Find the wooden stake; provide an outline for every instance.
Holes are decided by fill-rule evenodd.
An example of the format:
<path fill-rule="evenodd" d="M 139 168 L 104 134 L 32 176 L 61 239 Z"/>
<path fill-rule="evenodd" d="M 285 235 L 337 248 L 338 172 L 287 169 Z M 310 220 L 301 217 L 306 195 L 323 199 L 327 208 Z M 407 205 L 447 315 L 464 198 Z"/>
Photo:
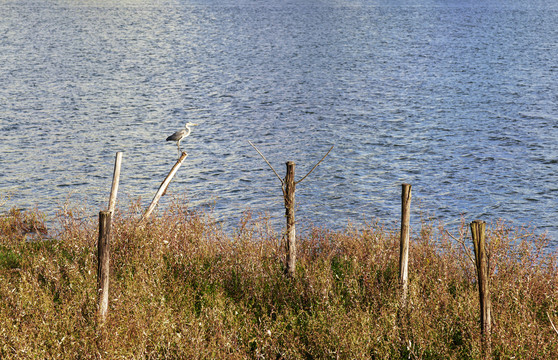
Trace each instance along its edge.
<path fill-rule="evenodd" d="M 120 171 L 122 159 L 122 152 L 117 152 L 115 162 L 111 192 L 109 202 L 109 206 L 108 211 L 112 213 L 114 212 L 116 201 L 119 183 Z"/>
<path fill-rule="evenodd" d="M 410 235 L 410 216 L 411 194 L 411 184 L 402 184 L 401 224 L 400 243 L 399 275 L 400 282 L 402 287 L 402 302 L 403 306 L 406 306 L 408 287 L 408 259 Z"/>
<path fill-rule="evenodd" d="M 107 211 L 101 211 L 99 214 L 99 227 L 98 250 L 97 293 L 98 291 L 98 314 L 102 325 L 105 322 L 108 309 L 109 291 L 110 256 L 110 240 L 111 218 L 111 212 Z"/>
<path fill-rule="evenodd" d="M 148 218 L 156 206 L 160 198 L 165 192 L 172 179 L 181 165 L 188 155 L 186 152 L 182 152 L 182 154 L 165 179 L 160 186 L 149 207 L 143 216 L 141 220 L 142 221 Z"/>
<path fill-rule="evenodd" d="M 486 253 L 485 228 L 485 222 L 480 220 L 475 220 L 470 225 L 474 246 L 475 258 L 475 262 L 477 270 L 479 290 L 481 329 L 482 345 L 484 356 L 489 358 L 491 351 L 491 305 L 489 289 L 489 276 L 488 261 Z"/>
<path fill-rule="evenodd" d="M 281 181 L 285 204 L 287 225 L 286 234 L 287 238 L 286 251 L 287 249 L 286 260 L 286 273 L 291 276 L 294 276 L 296 267 L 296 247 L 295 214 L 295 189 L 296 185 L 305 179 L 327 156 L 333 148 L 333 145 L 324 156 L 314 166 L 305 176 L 298 181 L 294 180 L 295 172 L 295 163 L 291 161 L 287 162 L 287 173 L 285 179 L 282 179 L 277 172 L 265 157 L 253 143 L 249 141 L 250 145 L 255 149 L 268 165 L 280 181 Z"/>
<path fill-rule="evenodd" d="M 295 226 L 295 188 L 296 186 L 294 178 L 295 174 L 295 163 L 291 161 L 286 163 L 287 169 L 286 176 L 284 182 L 283 191 L 285 204 L 286 214 L 287 230 L 286 228 L 287 238 L 286 271 L 289 276 L 294 276 L 296 267 L 296 242 L 295 233 L 296 235 Z"/>

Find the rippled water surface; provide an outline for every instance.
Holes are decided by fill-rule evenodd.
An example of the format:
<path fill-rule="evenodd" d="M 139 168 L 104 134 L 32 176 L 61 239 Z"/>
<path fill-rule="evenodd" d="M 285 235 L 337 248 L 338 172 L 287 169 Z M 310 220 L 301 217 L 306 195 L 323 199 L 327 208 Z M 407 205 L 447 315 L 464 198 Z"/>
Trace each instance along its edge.
<path fill-rule="evenodd" d="M 176 145 L 164 139 L 190 120 L 200 124 L 183 145 L 189 156 L 167 193 L 185 197 L 192 208 L 212 208 L 215 218 L 228 227 L 237 225 L 244 210 L 269 215 L 279 229 L 282 224 L 282 197 L 279 180 L 248 143 L 254 142 L 283 177 L 287 160 L 296 161 L 299 179 L 335 144 L 328 158 L 297 188 L 298 219 L 304 228 L 310 223 L 340 229 L 349 222 L 359 224 L 374 219 L 393 224 L 400 215 L 400 183 L 413 184 L 414 222 L 424 213 L 449 225 L 480 218 L 488 222 L 504 219 L 513 226 L 532 224 L 558 242 L 558 7 L 551 2 L 509 1 L 257 1 L 96 2 L 0 1 L 0 183 L 2 211 L 14 206 L 40 209 L 52 214 L 66 202 L 87 207 L 93 217 L 108 202 L 115 152 L 124 151 L 120 190 L 121 205 L 139 197 L 146 206 L 177 157 Z"/>

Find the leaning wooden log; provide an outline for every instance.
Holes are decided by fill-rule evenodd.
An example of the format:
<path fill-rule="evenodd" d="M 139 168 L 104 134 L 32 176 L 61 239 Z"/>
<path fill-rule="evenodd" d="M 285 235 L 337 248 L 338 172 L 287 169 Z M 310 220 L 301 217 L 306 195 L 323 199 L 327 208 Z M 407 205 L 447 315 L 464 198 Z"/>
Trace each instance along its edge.
<path fill-rule="evenodd" d="M 188 155 L 186 152 L 182 152 L 182 154 L 165 179 L 160 186 L 150 205 L 147 210 L 142 217 L 141 222 L 147 219 L 155 208 L 161 196 L 165 193 L 168 186 L 181 165 Z"/>

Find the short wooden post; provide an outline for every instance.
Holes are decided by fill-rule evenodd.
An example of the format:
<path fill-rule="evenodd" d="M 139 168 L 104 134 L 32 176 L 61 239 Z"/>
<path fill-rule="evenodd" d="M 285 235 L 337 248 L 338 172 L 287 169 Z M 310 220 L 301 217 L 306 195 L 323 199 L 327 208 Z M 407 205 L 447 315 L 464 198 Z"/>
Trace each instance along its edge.
<path fill-rule="evenodd" d="M 286 227 L 287 238 L 286 251 L 287 249 L 286 260 L 286 270 L 288 275 L 293 276 L 295 275 L 296 261 L 295 216 L 295 190 L 296 184 L 294 179 L 295 175 L 295 163 L 291 161 L 286 163 L 287 169 L 286 176 L 284 182 L 284 187 L 283 189 L 286 213 L 286 217 L 287 229 Z"/>
<path fill-rule="evenodd" d="M 402 303 L 404 307 L 406 305 L 408 288 L 408 259 L 410 235 L 410 216 L 411 194 L 411 184 L 402 184 L 402 193 L 401 216 L 400 250 L 399 269 L 399 277 L 402 288 Z"/>
<path fill-rule="evenodd" d="M 295 189 L 296 185 L 304 180 L 325 158 L 333 148 L 333 145 L 320 161 L 303 177 L 299 180 L 295 182 L 295 163 L 291 161 L 286 163 L 287 171 L 285 179 L 283 180 L 265 157 L 252 142 L 249 141 L 250 145 L 256 150 L 272 170 L 281 182 L 285 205 L 287 226 L 286 231 L 287 240 L 286 247 L 286 273 L 291 276 L 294 276 L 296 267 L 296 247 L 295 214 Z"/>
<path fill-rule="evenodd" d="M 112 184 L 110 197 L 109 202 L 109 206 L 108 211 L 112 213 L 114 212 L 116 201 L 119 183 L 120 171 L 122 160 L 122 152 L 117 152 L 116 155 L 114 170 L 113 176 L 113 180 Z"/>
<path fill-rule="evenodd" d="M 98 250 L 98 261 L 97 282 L 98 304 L 98 312 L 101 323 L 105 321 L 108 308 L 109 293 L 110 253 L 110 240 L 111 218 L 111 212 L 107 211 L 101 211 L 99 214 L 99 227 Z"/>
<path fill-rule="evenodd" d="M 186 152 L 182 152 L 182 154 L 165 179 L 160 186 L 150 205 L 145 213 L 142 218 L 142 221 L 148 218 L 152 212 L 155 208 L 160 198 L 165 192 L 172 179 L 180 167 L 182 163 L 188 155 Z"/>
<path fill-rule="evenodd" d="M 488 357 L 491 352 L 491 305 L 489 287 L 489 278 L 488 259 L 486 253 L 485 227 L 485 222 L 480 220 L 475 220 L 470 225 L 474 246 L 475 260 L 478 278 L 479 292 L 481 329 L 482 347 L 485 358 Z"/>

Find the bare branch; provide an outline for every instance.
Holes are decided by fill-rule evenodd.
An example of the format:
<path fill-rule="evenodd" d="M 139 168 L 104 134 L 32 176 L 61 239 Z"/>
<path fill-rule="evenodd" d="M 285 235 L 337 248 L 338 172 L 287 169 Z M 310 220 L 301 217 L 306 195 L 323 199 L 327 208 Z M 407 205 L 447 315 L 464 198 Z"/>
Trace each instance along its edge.
<path fill-rule="evenodd" d="M 275 174 L 280 181 L 281 181 L 282 185 L 284 185 L 284 180 L 278 175 L 277 171 L 276 171 L 265 157 L 251 141 L 248 141 L 252 147 L 256 150 L 268 165 Z"/>
<path fill-rule="evenodd" d="M 558 331 L 553 322 L 552 321 L 552 320 L 548 312 L 547 311 L 547 316 L 550 322 L 552 327 L 558 336 Z"/>
<path fill-rule="evenodd" d="M 297 184 L 303 181 L 306 177 L 312 173 L 315 168 L 324 160 L 331 151 L 333 149 L 334 145 L 332 145 L 332 146 L 329 150 L 317 164 L 303 177 L 299 180 L 294 183 Z"/>
<path fill-rule="evenodd" d="M 454 236 L 447 230 L 445 228 L 445 231 L 447 234 L 448 235 L 461 245 L 465 253 L 472 263 L 474 266 L 476 262 L 474 261 L 470 252 L 469 248 L 466 247 L 465 243 L 462 239 L 458 239 Z"/>

